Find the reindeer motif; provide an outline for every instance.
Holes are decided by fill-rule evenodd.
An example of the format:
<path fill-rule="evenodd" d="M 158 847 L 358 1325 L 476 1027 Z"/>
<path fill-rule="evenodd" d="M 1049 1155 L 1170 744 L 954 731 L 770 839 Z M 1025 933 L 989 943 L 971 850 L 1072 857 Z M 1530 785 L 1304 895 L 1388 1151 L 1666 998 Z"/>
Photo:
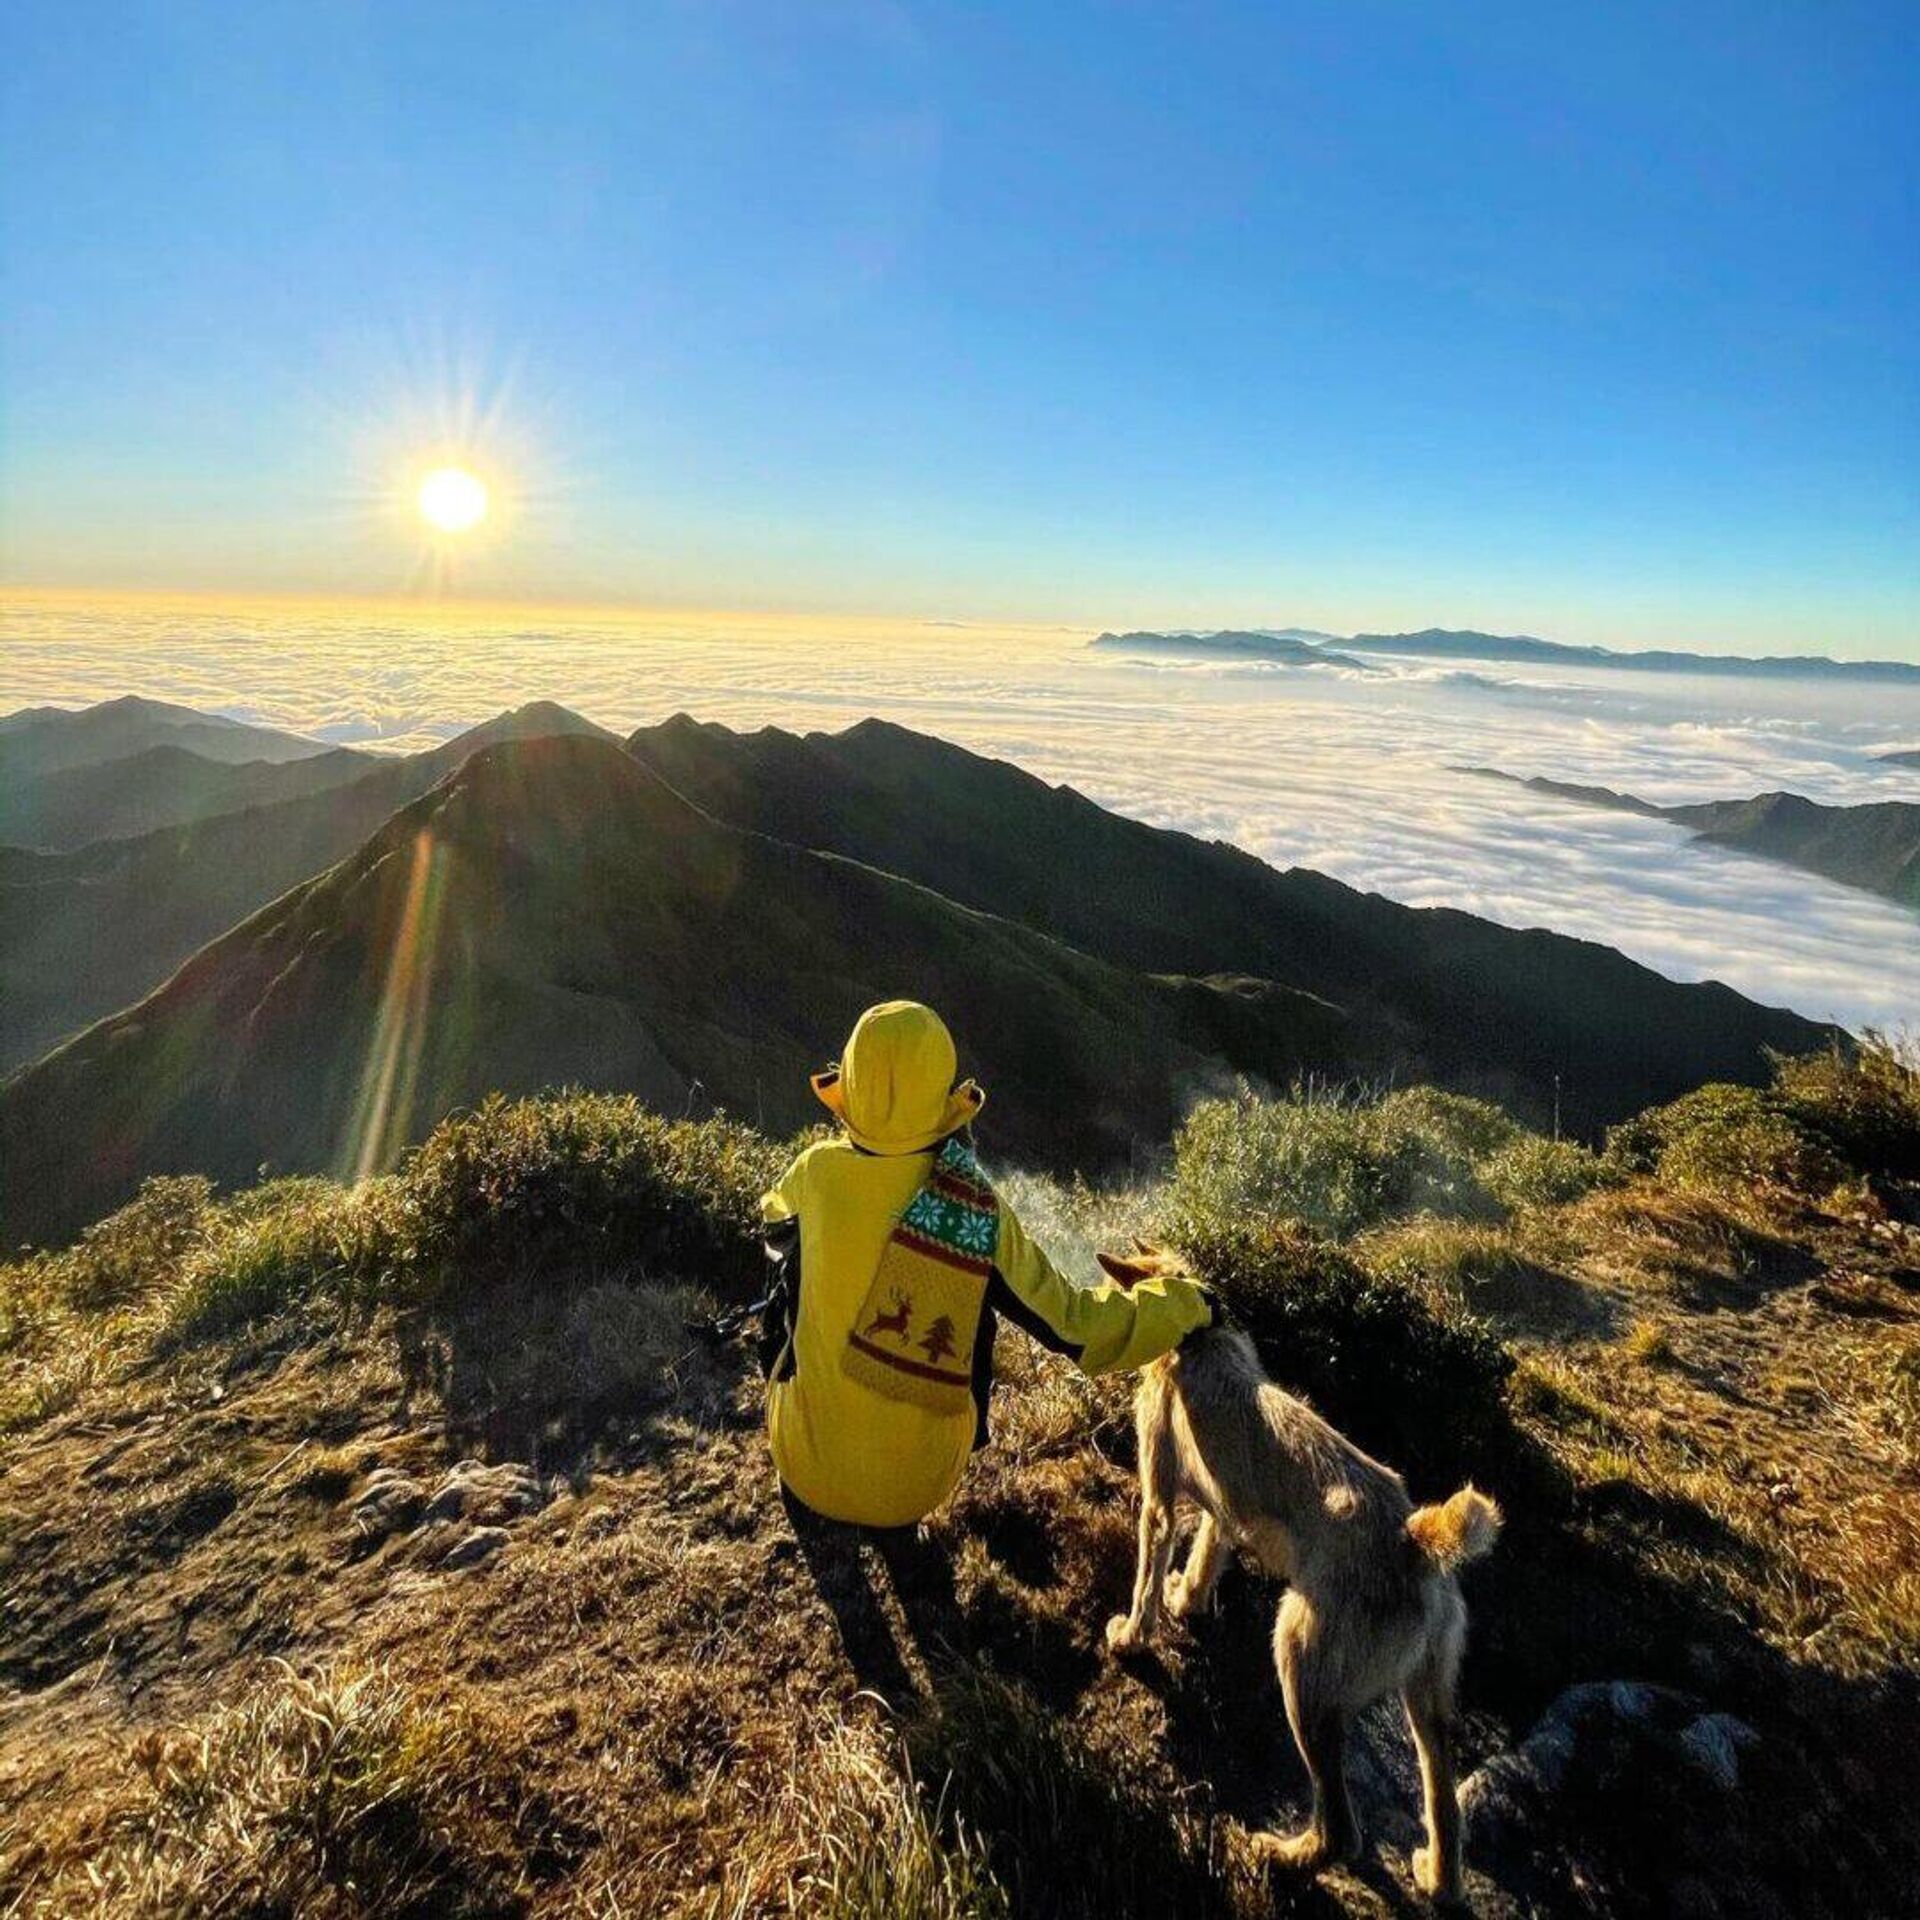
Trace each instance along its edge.
<path fill-rule="evenodd" d="M 896 1335 L 902 1344 L 907 1343 L 910 1328 L 911 1314 L 910 1302 L 904 1293 L 896 1289 L 892 1293 L 892 1308 L 889 1312 L 877 1315 L 865 1330 L 864 1336 L 869 1338 L 883 1332 Z"/>

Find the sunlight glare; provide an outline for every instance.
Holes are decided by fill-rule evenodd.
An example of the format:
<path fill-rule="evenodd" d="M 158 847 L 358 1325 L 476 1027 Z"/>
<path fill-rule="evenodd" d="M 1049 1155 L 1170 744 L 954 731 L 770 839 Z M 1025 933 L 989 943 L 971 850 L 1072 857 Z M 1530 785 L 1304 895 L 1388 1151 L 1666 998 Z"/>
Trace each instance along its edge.
<path fill-rule="evenodd" d="M 488 492 L 484 483 L 469 470 L 454 465 L 433 470 L 423 478 L 418 491 L 418 506 L 423 517 L 437 530 L 447 533 L 460 533 L 469 530 L 485 517 L 488 509 Z"/>

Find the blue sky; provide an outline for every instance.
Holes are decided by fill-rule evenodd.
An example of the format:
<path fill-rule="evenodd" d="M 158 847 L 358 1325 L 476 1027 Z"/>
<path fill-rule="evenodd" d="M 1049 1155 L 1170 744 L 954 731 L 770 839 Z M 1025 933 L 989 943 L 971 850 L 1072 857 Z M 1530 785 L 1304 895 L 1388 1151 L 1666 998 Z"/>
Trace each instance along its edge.
<path fill-rule="evenodd" d="M 1909 5 L 1469 6 L 966 6 L 318 4 L 15 0 L 0 32 L 0 568 L 17 583 L 381 594 L 423 577 L 407 491 L 423 460 L 468 459 L 495 486 L 496 514 L 445 562 L 460 593 L 1095 623 L 1473 624 L 1607 642 L 1920 655 L 1920 11 Z"/>

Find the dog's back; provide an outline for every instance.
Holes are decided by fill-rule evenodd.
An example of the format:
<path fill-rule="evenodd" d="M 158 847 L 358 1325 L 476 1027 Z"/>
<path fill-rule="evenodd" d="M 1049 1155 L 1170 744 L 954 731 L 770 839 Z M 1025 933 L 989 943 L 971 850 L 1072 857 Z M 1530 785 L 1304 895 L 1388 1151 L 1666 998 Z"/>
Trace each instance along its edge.
<path fill-rule="evenodd" d="M 1265 1561 L 1303 1591 L 1352 1581 L 1356 1561 L 1368 1567 L 1371 1585 L 1402 1576 L 1409 1583 L 1429 1569 L 1407 1532 L 1415 1510 L 1398 1475 L 1351 1443 L 1309 1405 L 1269 1380 L 1247 1335 L 1235 1329 L 1215 1329 L 1190 1338 L 1155 1369 L 1161 1369 L 1184 1479 Z"/>

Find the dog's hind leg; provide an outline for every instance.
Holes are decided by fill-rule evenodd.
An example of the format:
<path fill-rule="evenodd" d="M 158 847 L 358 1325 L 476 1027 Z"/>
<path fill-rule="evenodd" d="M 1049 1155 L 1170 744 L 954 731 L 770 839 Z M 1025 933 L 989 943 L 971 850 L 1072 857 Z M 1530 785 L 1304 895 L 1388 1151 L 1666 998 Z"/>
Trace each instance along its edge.
<path fill-rule="evenodd" d="M 1344 1762 L 1348 1715 L 1324 1682 L 1324 1661 L 1317 1644 L 1322 1629 L 1310 1604 L 1296 1591 L 1283 1601 L 1275 1628 L 1275 1653 L 1289 1721 L 1312 1785 L 1312 1808 L 1307 1826 L 1292 1835 L 1264 1837 L 1261 1844 L 1268 1856 L 1283 1866 L 1307 1870 L 1356 1857 L 1360 1847 L 1360 1831 L 1349 1797 Z"/>
<path fill-rule="evenodd" d="M 1136 1577 L 1130 1613 L 1111 1618 L 1105 1631 L 1108 1650 L 1122 1655 L 1143 1646 L 1156 1623 L 1174 1544 L 1175 1507 L 1179 1489 L 1179 1470 L 1166 1393 L 1151 1381 L 1142 1387 L 1136 1409 L 1141 1498 Z"/>
<path fill-rule="evenodd" d="M 1177 1618 L 1185 1618 L 1207 1610 L 1227 1557 L 1227 1546 L 1221 1527 L 1211 1511 L 1204 1510 L 1183 1570 L 1172 1578 L 1167 1589 L 1167 1609 Z"/>
<path fill-rule="evenodd" d="M 1414 1853 L 1411 1867 L 1419 1890 L 1449 1904 L 1461 1902 L 1463 1870 L 1458 1795 L 1452 1747 L 1453 1699 L 1452 1661 L 1443 1652 L 1417 1672 L 1402 1691 L 1402 1701 L 1419 1760 L 1423 1791 L 1427 1843 Z"/>

